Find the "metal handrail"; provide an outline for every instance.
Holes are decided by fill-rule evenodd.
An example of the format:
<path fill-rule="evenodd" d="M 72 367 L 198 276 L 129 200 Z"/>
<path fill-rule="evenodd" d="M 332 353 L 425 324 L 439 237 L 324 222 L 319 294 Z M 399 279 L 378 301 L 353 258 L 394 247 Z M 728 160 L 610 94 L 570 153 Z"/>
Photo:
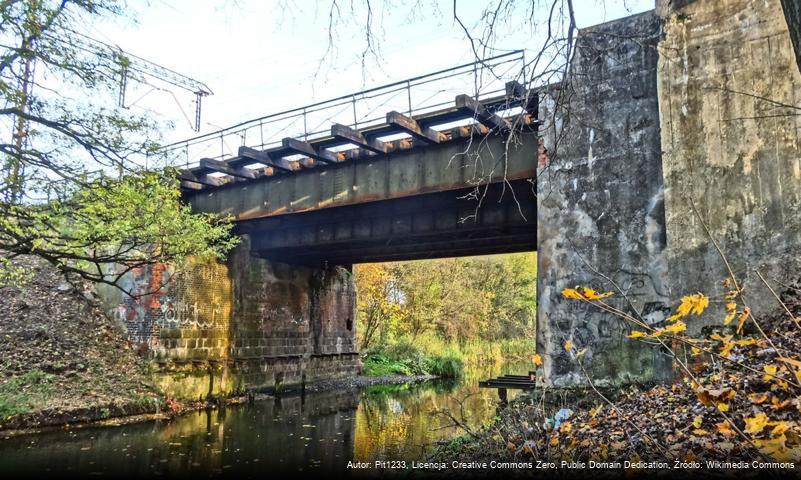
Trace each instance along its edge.
<path fill-rule="evenodd" d="M 308 139 L 328 135 L 329 129 L 309 131 L 309 119 L 314 114 L 341 108 L 328 116 L 319 124 L 334 122 L 333 118 L 341 115 L 349 108 L 353 113 L 349 126 L 359 128 L 383 123 L 385 117 L 371 117 L 374 111 L 389 103 L 401 93 L 406 92 L 404 109 L 397 103 L 381 111 L 397 110 L 405 111 L 410 115 L 446 106 L 450 102 L 440 102 L 414 106 L 412 100 L 412 92 L 414 88 L 450 79 L 461 76 L 470 75 L 478 91 L 479 72 L 483 73 L 489 70 L 496 77 L 488 82 L 487 88 L 496 86 L 502 77 L 514 70 L 515 75 L 505 78 L 524 81 L 525 60 L 523 50 L 516 50 L 504 54 L 418 76 L 357 92 L 252 119 L 212 132 L 162 146 L 159 150 L 162 155 L 184 149 L 186 155 L 185 168 L 198 162 L 199 156 L 190 161 L 189 150 L 194 147 L 201 149 L 195 154 L 203 154 L 211 148 L 219 148 L 220 155 L 203 155 L 207 158 L 223 159 L 235 155 L 234 150 L 227 146 L 227 141 L 238 137 L 237 144 L 246 145 L 249 131 L 256 129 L 257 142 L 248 145 L 260 148 L 280 144 L 280 140 L 271 141 L 275 136 L 283 133 L 302 120 L 302 131 L 296 129 L 282 137 L 293 136 Z M 359 116 L 357 106 L 379 98 L 387 98 L 384 102 Z M 264 127 L 280 122 L 290 122 L 265 139 Z M 496 75 L 492 70 L 505 65 L 512 65 L 502 75 Z M 425 102 L 445 93 L 448 89 L 440 89 L 428 97 Z M 503 91 L 503 87 L 490 91 L 474 92 L 477 97 L 479 93 L 486 95 Z M 515 72 L 515 65 L 520 65 L 520 70 Z"/>

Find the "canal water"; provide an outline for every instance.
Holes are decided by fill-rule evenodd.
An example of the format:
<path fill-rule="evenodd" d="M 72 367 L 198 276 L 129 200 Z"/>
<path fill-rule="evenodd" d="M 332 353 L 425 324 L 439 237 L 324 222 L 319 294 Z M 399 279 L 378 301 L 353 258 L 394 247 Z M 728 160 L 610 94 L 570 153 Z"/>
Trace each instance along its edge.
<path fill-rule="evenodd" d="M 478 389 L 478 380 L 506 373 L 526 373 L 530 364 L 524 363 L 469 369 L 459 381 L 436 380 L 417 384 L 372 386 L 361 390 L 324 392 L 257 401 L 252 404 L 191 413 L 168 421 L 158 421 L 115 427 L 72 429 L 0 440 L 0 478 L 11 478 L 9 474 L 65 476 L 92 475 L 115 477 L 167 475 L 189 477 L 225 475 L 243 478 L 262 477 L 269 472 L 326 472 L 345 471 L 348 462 L 424 460 L 436 443 L 465 433 L 440 411 L 448 411 L 471 429 L 491 421 L 496 414 L 499 401 L 496 390 Z"/>

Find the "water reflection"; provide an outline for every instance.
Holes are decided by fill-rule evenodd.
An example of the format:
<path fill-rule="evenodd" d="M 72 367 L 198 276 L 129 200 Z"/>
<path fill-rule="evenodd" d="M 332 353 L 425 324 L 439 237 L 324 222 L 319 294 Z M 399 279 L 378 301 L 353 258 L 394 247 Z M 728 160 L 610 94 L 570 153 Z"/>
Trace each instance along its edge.
<path fill-rule="evenodd" d="M 436 381 L 413 385 L 374 386 L 362 391 L 323 392 L 300 397 L 279 398 L 221 410 L 199 411 L 168 422 L 155 422 L 116 427 L 53 432 L 32 436 L 0 440 L 0 474 L 81 474 L 139 476 L 165 475 L 174 476 L 202 476 L 230 474 L 245 478 L 263 476 L 265 472 L 316 471 L 330 472 L 344 469 L 348 461 L 389 460 L 410 460 L 423 458 L 435 442 L 464 433 L 447 417 L 435 412 L 446 409 L 469 428 L 475 428 L 491 420 L 496 412 L 498 397 L 494 390 L 477 389 L 479 377 L 495 376 L 503 372 L 499 368 L 470 370 L 461 382 Z M 517 370 L 507 366 L 503 371 L 511 373 Z"/>

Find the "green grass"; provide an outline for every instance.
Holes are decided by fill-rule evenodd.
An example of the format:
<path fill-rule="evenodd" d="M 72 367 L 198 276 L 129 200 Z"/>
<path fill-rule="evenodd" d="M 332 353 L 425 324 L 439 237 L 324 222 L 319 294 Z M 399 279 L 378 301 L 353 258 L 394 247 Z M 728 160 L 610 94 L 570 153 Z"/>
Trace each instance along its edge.
<path fill-rule="evenodd" d="M 430 374 L 445 378 L 456 378 L 461 377 L 464 372 L 464 362 L 461 357 L 450 353 L 444 355 L 431 357 L 427 359 L 427 369 Z"/>
<path fill-rule="evenodd" d="M 522 338 L 509 339 L 492 342 L 472 341 L 462 345 L 454 342 L 448 342 L 432 333 L 419 336 L 413 340 L 401 337 L 388 345 L 383 345 L 370 349 L 364 357 L 364 374 L 369 376 L 431 374 L 446 378 L 459 378 L 463 373 L 465 366 L 472 365 L 497 364 L 507 360 L 527 360 L 534 352 L 534 339 Z"/>
<path fill-rule="evenodd" d="M 33 370 L 17 376 L 0 383 L 0 419 L 4 420 L 33 411 L 37 404 L 41 403 L 52 393 L 54 376 L 39 370 Z"/>
<path fill-rule="evenodd" d="M 446 350 L 444 354 L 436 355 L 427 354 L 419 347 L 410 341 L 406 340 L 401 340 L 389 347 L 379 347 L 368 352 L 364 359 L 364 374 L 370 376 L 380 376 L 397 374 L 402 375 L 417 375 L 428 374 L 435 375 L 445 378 L 456 378 L 462 374 L 464 365 L 463 359 L 454 351 Z"/>
<path fill-rule="evenodd" d="M 381 348 L 369 351 L 364 360 L 364 374 L 370 376 L 381 376 L 397 374 L 400 375 L 418 375 L 428 373 L 426 369 L 426 358 L 420 351 L 410 347 L 407 345 L 403 344 L 393 346 L 389 348 Z"/>

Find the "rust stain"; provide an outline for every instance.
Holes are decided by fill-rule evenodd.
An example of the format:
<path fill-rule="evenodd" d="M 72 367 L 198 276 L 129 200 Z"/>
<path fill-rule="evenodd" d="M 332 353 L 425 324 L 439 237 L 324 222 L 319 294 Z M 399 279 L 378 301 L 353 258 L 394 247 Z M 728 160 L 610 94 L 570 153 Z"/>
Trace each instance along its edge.
<path fill-rule="evenodd" d="M 547 168 L 549 160 L 548 157 L 548 151 L 544 144 L 544 140 L 541 136 L 538 139 L 538 159 L 540 168 Z"/>

